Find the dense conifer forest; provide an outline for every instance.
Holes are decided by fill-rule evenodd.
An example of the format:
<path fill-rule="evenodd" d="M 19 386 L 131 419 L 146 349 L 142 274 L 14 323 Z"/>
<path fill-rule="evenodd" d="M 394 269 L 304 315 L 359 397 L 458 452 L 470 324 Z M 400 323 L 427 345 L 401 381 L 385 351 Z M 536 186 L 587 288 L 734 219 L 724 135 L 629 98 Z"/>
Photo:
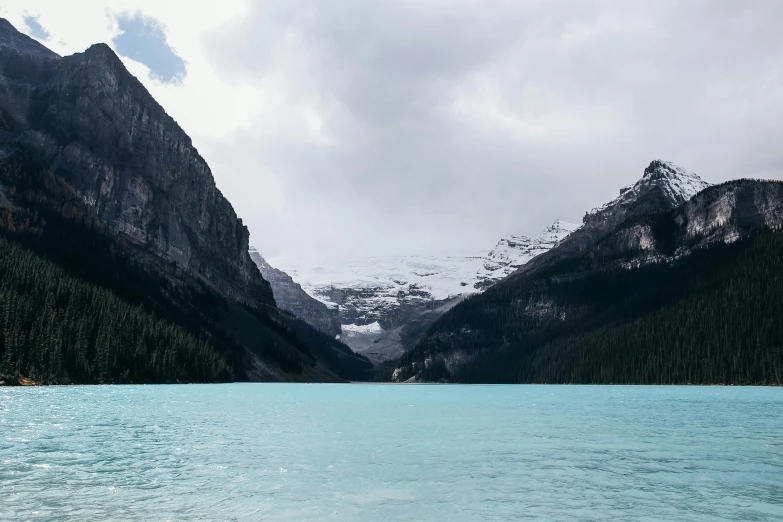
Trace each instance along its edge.
<path fill-rule="evenodd" d="M 421 369 L 430 358 L 422 377 L 428 381 L 447 380 L 463 382 L 537 383 L 738 384 L 783 384 L 783 232 L 766 231 L 734 244 L 710 247 L 671 264 L 660 264 L 632 270 L 618 269 L 552 282 L 562 267 L 556 266 L 534 278 L 517 278 L 469 299 L 435 324 L 423 342 L 402 358 L 403 365 L 416 362 Z M 462 349 L 477 354 L 475 361 L 451 374 L 444 363 L 430 354 Z"/>
<path fill-rule="evenodd" d="M 20 246 L 0 237 L 0 380 L 16 381 L 20 377 L 43 383 L 96 382 L 132 383 L 195 382 L 228 381 L 233 379 L 232 369 L 221 354 L 204 338 L 197 337 L 180 327 L 156 317 L 139 306 L 132 306 L 107 290 L 74 278 L 61 268 Z"/>

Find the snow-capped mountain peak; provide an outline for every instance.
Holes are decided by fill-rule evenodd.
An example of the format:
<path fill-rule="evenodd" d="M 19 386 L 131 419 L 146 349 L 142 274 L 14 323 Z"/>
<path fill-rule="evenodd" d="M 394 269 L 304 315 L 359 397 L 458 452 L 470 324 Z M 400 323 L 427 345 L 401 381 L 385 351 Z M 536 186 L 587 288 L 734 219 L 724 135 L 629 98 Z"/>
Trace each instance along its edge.
<path fill-rule="evenodd" d="M 578 225 L 558 220 L 545 229 L 543 233 L 534 238 L 523 236 L 512 236 L 501 239 L 495 247 L 489 252 L 482 265 L 472 286 L 477 289 L 484 289 L 510 274 L 535 257 L 551 249 L 580 226 Z"/>
<path fill-rule="evenodd" d="M 633 206 L 642 200 L 649 204 L 654 204 L 656 198 L 649 198 L 650 194 L 658 194 L 658 199 L 665 203 L 662 208 L 670 208 L 686 202 L 696 194 L 711 185 L 695 174 L 671 162 L 660 160 L 653 160 L 646 169 L 642 177 L 632 185 L 627 186 L 620 190 L 620 195 L 613 200 L 589 211 L 585 217 L 585 222 L 606 219 L 609 215 L 618 214 L 624 214 L 623 209 Z"/>
<path fill-rule="evenodd" d="M 325 303 L 346 306 L 345 289 L 361 290 L 363 306 L 371 302 L 370 295 L 384 302 L 374 303 L 383 307 L 388 300 L 395 301 L 404 295 L 407 299 L 442 300 L 482 290 L 510 274 L 536 256 L 552 248 L 580 225 L 557 220 L 536 237 L 512 236 L 501 239 L 488 254 L 457 256 L 400 256 L 356 258 L 315 265 L 295 259 L 280 259 L 276 263 L 300 283 L 309 294 Z M 373 315 L 360 314 L 356 319 L 362 323 L 378 318 Z"/>
<path fill-rule="evenodd" d="M 660 160 L 654 160 L 645 170 L 642 180 L 659 181 L 664 188 L 671 191 L 672 196 L 686 201 L 702 190 L 708 187 L 710 184 L 704 181 L 696 174 L 681 167 L 671 162 Z"/>

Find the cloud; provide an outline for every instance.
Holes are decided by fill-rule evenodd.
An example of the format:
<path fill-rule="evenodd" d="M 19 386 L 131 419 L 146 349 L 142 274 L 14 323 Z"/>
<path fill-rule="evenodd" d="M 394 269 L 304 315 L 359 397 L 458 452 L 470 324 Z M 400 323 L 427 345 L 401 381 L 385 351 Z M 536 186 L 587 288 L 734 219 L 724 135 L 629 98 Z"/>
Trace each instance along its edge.
<path fill-rule="evenodd" d="M 132 14 L 122 14 L 115 17 L 120 32 L 113 39 L 114 46 L 119 54 L 146 65 L 149 69 L 152 77 L 164 83 L 180 83 L 186 75 L 186 63 L 168 44 L 163 24 L 154 18 L 146 17 L 139 12 Z"/>
<path fill-rule="evenodd" d="M 660 157 L 678 162 L 713 181 L 754 174 L 781 178 L 783 155 L 778 145 L 783 133 L 778 115 L 783 109 L 783 42 L 776 36 L 783 16 L 779 2 L 681 1 L 512 1 L 436 0 L 364 1 L 268 0 L 212 34 L 205 45 L 217 73 L 228 80 L 256 85 L 266 103 L 249 127 L 215 148 L 214 156 L 232 156 L 235 174 L 262 170 L 283 183 L 279 219 L 265 219 L 263 210 L 248 211 L 250 195 L 232 195 L 259 245 L 271 251 L 300 250 L 307 244 L 319 256 L 336 252 L 483 251 L 505 233 L 535 233 L 557 218 L 579 221 L 584 211 L 615 196 L 620 187 L 636 180 L 650 160 Z"/>
<path fill-rule="evenodd" d="M 487 252 L 503 234 L 535 234 L 557 218 L 579 222 L 584 211 L 615 197 L 619 188 L 636 180 L 650 160 L 658 157 L 677 162 L 714 182 L 745 176 L 783 178 L 783 122 L 783 42 L 778 35 L 783 19 L 783 4 L 776 0 L 737 2 L 730 0 L 572 0 L 288 0 L 195 2 L 184 15 L 181 2 L 170 0 L 84 0 L 77 11 L 61 0 L 12 0 L 1 6 L 20 27 L 28 9 L 52 35 L 46 44 L 61 55 L 77 52 L 98 41 L 112 42 L 121 30 L 120 19 L 133 21 L 131 35 L 153 35 L 135 48 L 170 50 L 187 62 L 187 73 L 180 83 L 160 83 L 178 69 L 162 68 L 146 55 L 135 55 L 115 40 L 126 64 L 186 131 L 210 164 L 218 185 L 251 230 L 251 239 L 268 257 L 406 254 L 412 252 Z"/>
<path fill-rule="evenodd" d="M 30 35 L 37 39 L 42 40 L 48 40 L 50 36 L 49 32 L 41 26 L 38 20 L 39 17 L 27 15 L 23 19 L 26 26 L 28 30 Z"/>

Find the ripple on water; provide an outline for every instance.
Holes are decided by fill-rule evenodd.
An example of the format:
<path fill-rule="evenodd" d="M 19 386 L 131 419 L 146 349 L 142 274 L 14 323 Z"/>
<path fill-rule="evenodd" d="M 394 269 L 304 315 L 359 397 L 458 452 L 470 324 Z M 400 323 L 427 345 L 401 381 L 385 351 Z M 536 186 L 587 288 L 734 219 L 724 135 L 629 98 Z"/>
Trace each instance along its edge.
<path fill-rule="evenodd" d="M 0 520 L 376 520 L 607 520 L 783 520 L 783 394 L 779 389 L 670 387 L 282 385 L 235 384 L 200 386 L 72 387 L 0 390 Z"/>

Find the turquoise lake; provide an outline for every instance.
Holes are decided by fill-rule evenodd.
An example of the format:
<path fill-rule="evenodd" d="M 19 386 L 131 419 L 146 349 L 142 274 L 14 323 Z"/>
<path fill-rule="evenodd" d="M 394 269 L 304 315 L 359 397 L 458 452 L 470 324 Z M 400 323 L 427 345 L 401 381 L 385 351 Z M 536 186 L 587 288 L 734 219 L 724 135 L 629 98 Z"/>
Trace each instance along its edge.
<path fill-rule="evenodd" d="M 783 388 L 585 386 L 425 386 L 401 385 L 232 384 L 216 385 L 0 388 L 0 520 L 324 520 L 349 521 L 430 520 L 661 520 L 783 520 Z"/>

